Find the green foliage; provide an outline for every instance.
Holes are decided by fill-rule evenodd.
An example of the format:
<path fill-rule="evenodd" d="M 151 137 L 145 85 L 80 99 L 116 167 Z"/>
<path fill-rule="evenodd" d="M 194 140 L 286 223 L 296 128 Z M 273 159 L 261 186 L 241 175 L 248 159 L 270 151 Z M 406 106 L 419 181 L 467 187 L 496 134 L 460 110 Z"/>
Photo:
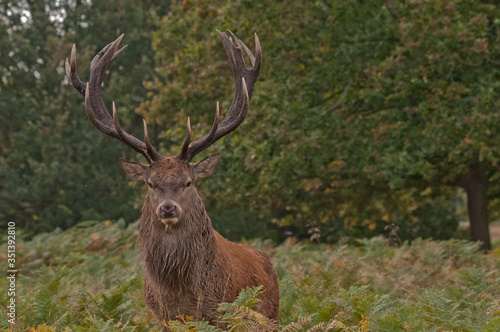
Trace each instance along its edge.
<path fill-rule="evenodd" d="M 125 227 L 124 221 L 114 223 L 108 222 L 99 223 L 93 222 L 82 223 L 63 232 L 59 230 L 52 233 L 39 234 L 29 241 L 21 243 L 17 250 L 18 278 L 16 295 L 18 319 L 15 329 L 26 330 L 30 327 L 34 328 L 44 323 L 60 331 L 67 327 L 72 331 L 146 331 L 154 326 L 154 315 L 146 309 L 142 295 L 142 273 L 139 263 L 139 259 L 134 239 L 135 223 Z M 8 295 L 2 286 L 1 300 L 4 304 Z M 6 321 L 2 321 L 0 326 L 8 326 Z M 7 315 L 1 315 L 4 320 Z"/>
<path fill-rule="evenodd" d="M 257 286 L 259 287 L 248 288 L 241 291 L 239 295 L 233 303 L 221 303 L 218 310 L 223 313 L 221 320 L 222 322 L 227 323 L 228 329 L 232 331 L 247 331 L 251 330 L 266 331 L 275 331 L 277 327 L 277 323 L 257 312 L 252 310 L 260 301 L 257 296 L 264 291 L 262 286 Z"/>
<path fill-rule="evenodd" d="M 123 216 L 132 221 L 139 215 L 133 204 L 138 190 L 130 186 L 119 169 L 117 160 L 124 148 L 119 142 L 107 139 L 92 126 L 85 116 L 83 97 L 70 86 L 64 72 L 64 59 L 69 56 L 72 44 L 77 44 L 79 76 L 86 82 L 91 58 L 104 46 L 123 32 L 127 35 L 126 39 L 131 47 L 119 57 L 104 82 L 111 87 L 103 94 L 107 105 L 115 98 L 119 110 L 128 115 L 121 118 L 131 123 L 129 130 L 133 132 L 142 127 L 139 117 L 134 116 L 133 110 L 146 97 L 141 82 L 152 77 L 151 33 L 153 12 L 160 14 L 168 9 L 161 5 L 145 4 L 139 0 L 102 2 L 62 1 L 35 1 L 1 2 L 0 7 L 0 43 L 1 47 L 0 68 L 0 130 L 1 134 L 0 147 L 0 225 L 13 221 L 31 235 L 60 227 L 64 229 L 83 220 L 96 219 L 116 220 Z"/>
<path fill-rule="evenodd" d="M 61 280 L 65 276 L 66 270 L 62 268 L 55 271 L 46 267 L 42 267 L 37 278 L 36 278 L 39 284 L 35 292 L 29 295 L 33 297 L 33 305 L 20 313 L 20 315 L 27 316 L 29 323 L 44 322 L 57 328 L 62 327 L 62 324 L 67 324 L 67 315 L 64 311 L 64 305 L 61 306 L 60 299 L 58 295 L 58 292 Z"/>
<path fill-rule="evenodd" d="M 280 330 L 285 331 L 399 331 L 403 330 L 426 331 L 458 330 L 495 331 L 500 325 L 500 291 L 498 287 L 500 280 L 500 253 L 498 249 L 487 255 L 478 253 L 478 245 L 462 240 L 433 241 L 429 240 L 418 240 L 395 247 L 388 241 L 380 237 L 358 241 L 355 245 L 311 245 L 290 240 L 275 248 L 264 242 L 253 242 L 269 254 L 277 271 L 280 289 Z M 17 311 L 19 317 L 14 330 L 47 331 L 148 331 L 161 329 L 162 325 L 146 307 L 142 297 L 141 275 L 139 259 L 134 237 L 135 223 L 124 228 L 124 223 L 89 222 L 67 230 L 37 235 L 32 240 L 20 242 L 18 249 Z M 273 330 L 274 324 L 254 310 L 262 287 L 244 289 L 234 302 L 220 304 L 221 320 L 233 331 L 252 330 Z M 206 322 L 194 322 L 192 317 L 180 315 L 177 320 L 164 323 L 174 331 L 222 331 Z M 6 277 L 0 280 L 0 302 L 5 303 L 7 296 Z M 0 316 L 0 328 L 7 330 L 6 316 L 4 312 Z"/>
<path fill-rule="evenodd" d="M 309 248 L 302 245 L 289 244 L 279 247 L 273 255 L 280 262 L 277 266 L 278 274 L 283 277 L 280 284 L 280 324 L 285 325 L 297 320 L 301 314 L 312 315 L 314 323 L 329 323 L 333 320 L 346 326 L 345 330 L 361 330 L 364 323 L 373 331 L 399 331 L 407 325 L 413 330 L 433 331 L 443 329 L 449 330 L 477 326 L 487 326 L 486 321 L 497 323 L 499 304 L 494 286 L 498 281 L 498 262 L 487 263 L 486 258 L 477 254 L 478 246 L 462 241 L 453 240 L 441 242 L 425 241 L 416 241 L 410 245 L 404 244 L 401 248 L 389 247 L 383 239 L 377 238 L 359 242 L 358 247 Z"/>
<path fill-rule="evenodd" d="M 127 280 L 123 282 L 123 284 L 118 286 L 115 288 L 101 294 L 101 300 L 99 306 L 103 313 L 104 314 L 109 317 L 119 317 L 127 323 L 132 316 L 132 301 L 126 297 L 126 292 L 134 286 L 140 286 L 140 278 L 135 274 Z"/>
<path fill-rule="evenodd" d="M 219 312 L 226 312 L 230 309 L 232 305 L 243 306 L 252 309 L 261 301 L 258 299 L 258 295 L 264 292 L 262 285 L 257 287 L 248 287 L 240 292 L 240 293 L 233 303 L 222 303 L 219 308 Z"/>
<path fill-rule="evenodd" d="M 363 149 L 356 149 L 360 166 L 369 168 L 368 175 L 375 181 L 386 180 L 393 190 L 410 187 L 422 190 L 424 185 L 434 189 L 447 185 L 464 187 L 469 197 L 469 208 L 473 210 L 484 209 L 481 213 L 486 225 L 488 203 L 493 208 L 490 212 L 496 217 L 498 212 L 494 199 L 498 190 L 497 174 L 500 151 L 498 147 L 498 101 L 500 69 L 494 59 L 500 57 L 499 38 L 498 6 L 478 1 L 421 1 L 403 4 L 397 8 L 399 42 L 381 62 L 366 68 L 360 79 L 364 88 L 360 93 L 356 105 L 352 105 L 351 113 L 356 126 L 351 127 L 353 136 L 363 140 Z M 483 221 L 473 212 L 469 211 L 472 227 Z M 477 193 L 471 188 L 480 183 L 482 192 Z M 490 242 L 487 235 L 479 238 L 484 242 Z M 442 196 L 444 192 L 437 192 L 430 196 Z M 487 225 L 481 231 L 487 232 Z M 474 172 L 475 166 L 480 171 Z"/>
<path fill-rule="evenodd" d="M 381 234 L 390 223 L 398 224 L 401 240 L 419 237 L 450 238 L 455 236 L 459 221 L 465 220 L 465 194 L 457 189 L 457 177 L 467 173 L 470 164 L 478 160 L 487 164 L 485 172 L 495 179 L 497 131 L 492 126 L 498 106 L 495 97 L 498 69 L 492 56 L 497 52 L 497 8 L 474 0 L 459 2 L 424 1 L 408 3 L 380 1 L 295 1 L 267 3 L 242 0 L 224 4 L 216 1 L 186 1 L 174 3 L 169 14 L 158 18 L 158 28 L 153 37 L 153 47 L 160 65 L 155 68 L 159 76 L 145 84 L 151 96 L 138 107 L 148 118 L 169 128 L 159 135 L 168 139 L 162 147 L 164 154 L 176 154 L 183 139 L 185 118 L 191 116 L 195 136 L 208 132 L 216 99 L 220 101 L 222 110 L 230 108 L 233 86 L 228 64 L 214 29 L 230 29 L 253 50 L 253 32 L 258 33 L 264 52 L 262 72 L 255 89 L 247 119 L 237 132 L 223 139 L 223 159 L 218 171 L 206 185 L 211 195 L 206 202 L 215 220 L 223 221 L 225 211 L 230 211 L 236 225 L 242 220 L 262 228 L 271 220 L 275 225 L 288 227 L 303 236 L 317 228 L 322 241 L 332 243 L 346 236 L 352 238 Z M 472 142 L 470 129 L 477 135 L 476 143 Z M 492 184 L 489 194 L 495 195 L 497 188 Z"/>

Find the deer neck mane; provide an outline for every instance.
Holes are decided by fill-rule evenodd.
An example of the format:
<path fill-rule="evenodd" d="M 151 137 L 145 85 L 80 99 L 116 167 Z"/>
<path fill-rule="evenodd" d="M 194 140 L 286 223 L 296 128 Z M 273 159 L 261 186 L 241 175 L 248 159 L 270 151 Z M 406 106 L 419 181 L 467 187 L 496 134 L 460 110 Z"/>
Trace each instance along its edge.
<path fill-rule="evenodd" d="M 161 286 L 179 293 L 200 283 L 200 277 L 206 269 L 211 267 L 216 259 L 217 253 L 215 249 L 216 243 L 214 232 L 211 222 L 200 197 L 196 194 L 192 208 L 186 210 L 181 220 L 168 232 L 156 215 L 153 208 L 146 198 L 138 228 L 138 242 L 143 260 L 146 277 Z"/>

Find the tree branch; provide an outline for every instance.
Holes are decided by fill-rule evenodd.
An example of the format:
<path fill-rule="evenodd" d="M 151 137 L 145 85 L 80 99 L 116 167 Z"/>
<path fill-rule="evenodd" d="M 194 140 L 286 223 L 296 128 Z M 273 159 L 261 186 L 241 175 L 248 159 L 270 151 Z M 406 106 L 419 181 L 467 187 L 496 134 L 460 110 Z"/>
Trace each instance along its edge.
<path fill-rule="evenodd" d="M 352 84 L 352 78 L 350 78 L 348 83 L 346 87 L 344 89 L 338 101 L 328 108 L 328 111 L 332 111 L 334 110 L 343 103 L 347 96 L 347 93 L 350 88 Z"/>

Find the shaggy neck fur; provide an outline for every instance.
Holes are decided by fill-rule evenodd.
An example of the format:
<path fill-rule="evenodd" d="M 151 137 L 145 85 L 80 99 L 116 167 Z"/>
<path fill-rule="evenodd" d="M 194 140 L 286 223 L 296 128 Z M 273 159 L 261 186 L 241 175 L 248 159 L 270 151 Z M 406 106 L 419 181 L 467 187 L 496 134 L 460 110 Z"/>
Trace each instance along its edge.
<path fill-rule="evenodd" d="M 196 193 L 191 207 L 186 207 L 182 219 L 167 232 L 164 226 L 155 214 L 155 210 L 150 201 L 149 197 L 146 198 L 138 228 L 138 240 L 144 263 L 145 276 L 158 287 L 167 293 L 179 296 L 184 293 L 196 291 L 201 285 L 202 281 L 200 277 L 207 268 L 216 260 L 215 253 L 215 241 L 214 232 L 202 201 Z"/>

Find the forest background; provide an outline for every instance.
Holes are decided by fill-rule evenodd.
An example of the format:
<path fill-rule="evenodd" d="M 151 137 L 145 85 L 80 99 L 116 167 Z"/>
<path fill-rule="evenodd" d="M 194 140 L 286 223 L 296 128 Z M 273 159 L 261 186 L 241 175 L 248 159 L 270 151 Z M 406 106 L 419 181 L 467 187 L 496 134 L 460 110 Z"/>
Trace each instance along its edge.
<path fill-rule="evenodd" d="M 114 99 L 126 130 L 141 136 L 141 117 L 148 122 L 153 143 L 163 155 L 178 154 L 185 131 L 185 119 L 190 115 L 195 137 L 208 131 L 217 100 L 224 114 L 229 108 L 235 86 L 226 55 L 214 29 L 231 30 L 253 50 L 255 32 L 259 36 L 264 54 L 262 71 L 243 127 L 205 152 L 223 151 L 222 161 L 214 175 L 197 183 L 216 230 L 231 239 L 266 237 L 281 242 L 287 234 L 329 244 L 396 232 L 401 241 L 419 238 L 447 239 L 455 237 L 482 241 L 482 249 L 491 249 L 488 223 L 498 219 L 500 211 L 500 111 L 500 9 L 497 2 L 472 0 L 454 1 L 206 1 L 39 1 L 2 2 L 0 6 L 0 220 L 3 227 L 11 220 L 28 235 L 67 228 L 87 220 L 123 220 L 128 224 L 138 219 L 145 185 L 129 182 L 116 163 L 120 156 L 143 161 L 120 143 L 103 135 L 86 119 L 82 97 L 68 84 L 63 62 L 76 42 L 80 76 L 86 81 L 90 60 L 102 47 L 124 32 L 127 50 L 114 61 L 104 82 L 104 99 L 108 107 Z"/>

